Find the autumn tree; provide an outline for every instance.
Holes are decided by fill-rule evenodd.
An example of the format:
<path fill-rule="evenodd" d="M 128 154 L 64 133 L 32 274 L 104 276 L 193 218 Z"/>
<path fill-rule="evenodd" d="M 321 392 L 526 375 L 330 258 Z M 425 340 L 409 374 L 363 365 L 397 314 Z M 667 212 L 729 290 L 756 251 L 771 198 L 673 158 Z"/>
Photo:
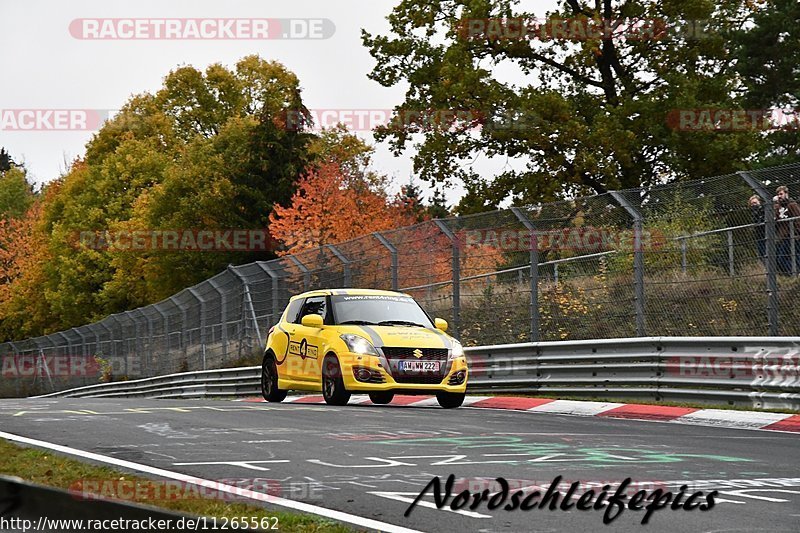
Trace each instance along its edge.
<path fill-rule="evenodd" d="M 756 132 L 676 131 L 666 120 L 673 110 L 688 108 L 738 108 L 741 81 L 736 72 L 730 28 L 745 25 L 757 10 L 749 0 L 678 0 L 667 2 L 652 0 L 560 0 L 553 12 L 531 12 L 518 0 L 401 0 L 389 15 L 390 33 L 382 36 L 363 32 L 363 42 L 378 63 L 369 77 L 386 87 L 408 84 L 404 100 L 395 109 L 394 120 L 376 132 L 398 155 L 412 142 L 418 145 L 413 168 L 421 178 L 433 184 L 462 182 L 467 191 L 458 208 L 460 212 L 476 212 L 493 208 L 510 199 L 520 203 L 538 203 L 577 194 L 652 185 L 668 179 L 714 175 L 743 168 L 759 144 Z M 590 23 L 638 21 L 666 23 L 667 31 L 625 39 L 622 29 L 596 34 L 579 31 Z M 512 162 L 498 176 L 482 176 L 469 164 L 478 156 L 498 156 Z M 447 122 L 410 120 L 414 114 L 428 114 L 435 110 L 467 113 L 465 121 Z M 573 34 L 520 35 L 520 28 L 538 22 L 547 27 L 578 28 Z M 702 21 L 699 32 L 686 31 L 693 21 Z M 518 21 L 514 35 L 507 21 Z"/>
<path fill-rule="evenodd" d="M 337 163 L 325 163 L 299 180 L 297 190 L 288 206 L 276 206 L 270 217 L 270 230 L 274 239 L 284 244 L 286 248 L 281 254 L 288 254 L 348 240 L 376 231 L 382 231 L 407 225 L 414 222 L 413 213 L 407 210 L 403 204 L 390 201 L 385 191 L 374 187 L 356 176 L 349 174 Z"/>
<path fill-rule="evenodd" d="M 14 218 L 20 218 L 31 206 L 35 197 L 33 184 L 28 181 L 25 170 L 23 168 L 11 165 L 5 170 L 0 170 L 0 220 Z"/>

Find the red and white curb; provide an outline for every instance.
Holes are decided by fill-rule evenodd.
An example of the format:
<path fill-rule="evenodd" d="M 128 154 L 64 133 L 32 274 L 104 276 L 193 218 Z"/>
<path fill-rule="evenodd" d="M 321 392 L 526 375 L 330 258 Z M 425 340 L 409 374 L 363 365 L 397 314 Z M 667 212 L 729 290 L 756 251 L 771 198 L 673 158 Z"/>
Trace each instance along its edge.
<path fill-rule="evenodd" d="M 718 409 L 703 409 L 640 404 L 627 404 L 608 402 L 580 401 L 522 397 L 496 396 L 466 396 L 463 407 L 498 409 L 577 416 L 593 416 L 731 428 L 776 431 L 800 433 L 800 415 L 752 411 L 742 411 Z M 421 396 L 397 395 L 391 402 L 391 406 L 422 407 L 438 407 L 438 402 L 434 396 Z M 283 403 L 324 404 L 324 397 L 316 395 L 288 396 Z M 371 404 L 367 396 L 354 396 L 350 401 L 350 405 Z M 264 402 L 263 398 L 248 398 L 237 401 L 252 402 Z"/>

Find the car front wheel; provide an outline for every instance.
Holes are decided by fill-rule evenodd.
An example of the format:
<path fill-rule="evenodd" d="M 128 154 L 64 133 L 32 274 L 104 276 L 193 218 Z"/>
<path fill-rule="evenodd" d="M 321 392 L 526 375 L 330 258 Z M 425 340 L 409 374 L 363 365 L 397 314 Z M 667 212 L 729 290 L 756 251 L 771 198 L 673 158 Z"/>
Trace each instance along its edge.
<path fill-rule="evenodd" d="M 261 381 L 261 387 L 262 395 L 267 402 L 281 402 L 287 397 L 287 391 L 278 389 L 278 376 L 277 367 L 274 358 L 269 354 L 266 353 L 262 364 Z"/>
<path fill-rule="evenodd" d="M 346 390 L 344 384 L 340 365 L 336 357 L 329 356 L 324 360 L 322 376 L 322 382 L 323 396 L 327 404 L 331 405 L 342 406 L 347 404 L 352 394 Z"/>
<path fill-rule="evenodd" d="M 395 394 L 391 392 L 382 392 L 374 392 L 369 394 L 370 401 L 374 404 L 382 405 L 383 404 L 389 404 L 392 400 Z"/>
<path fill-rule="evenodd" d="M 465 397 L 465 393 L 438 392 L 436 396 L 437 396 L 437 400 L 441 407 L 446 409 L 455 408 L 461 406 L 463 402 Z"/>

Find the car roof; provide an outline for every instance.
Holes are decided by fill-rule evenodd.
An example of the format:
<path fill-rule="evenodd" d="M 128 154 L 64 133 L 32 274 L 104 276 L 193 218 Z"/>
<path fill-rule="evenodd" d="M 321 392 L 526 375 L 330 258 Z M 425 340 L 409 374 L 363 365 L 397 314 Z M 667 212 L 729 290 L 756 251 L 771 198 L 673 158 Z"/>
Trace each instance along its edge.
<path fill-rule="evenodd" d="M 392 291 L 372 289 L 362 288 L 345 288 L 341 289 L 321 289 L 305 292 L 292 297 L 289 301 L 293 301 L 297 299 L 313 296 L 344 295 L 371 295 L 394 296 L 403 296 L 410 297 L 410 295 L 404 293 Z"/>

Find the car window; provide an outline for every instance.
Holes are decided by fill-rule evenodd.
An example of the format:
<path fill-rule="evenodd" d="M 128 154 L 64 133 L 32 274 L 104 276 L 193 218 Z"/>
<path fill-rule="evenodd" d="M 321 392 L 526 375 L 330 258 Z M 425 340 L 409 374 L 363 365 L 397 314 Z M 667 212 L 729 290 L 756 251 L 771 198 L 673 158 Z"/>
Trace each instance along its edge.
<path fill-rule="evenodd" d="M 287 307 L 284 317 L 285 321 L 289 323 L 299 323 L 299 312 L 303 304 L 303 298 L 299 298 L 289 303 Z"/>
<path fill-rule="evenodd" d="M 331 300 L 337 324 L 356 323 L 387 325 L 417 325 L 432 329 L 434 326 L 429 316 L 411 297 L 400 295 L 334 295 Z"/>
<path fill-rule="evenodd" d="M 324 322 L 328 324 L 327 314 L 327 304 L 325 296 L 320 296 L 318 297 L 313 297 L 307 298 L 300 314 L 300 319 L 309 314 L 317 314 L 323 317 Z"/>

